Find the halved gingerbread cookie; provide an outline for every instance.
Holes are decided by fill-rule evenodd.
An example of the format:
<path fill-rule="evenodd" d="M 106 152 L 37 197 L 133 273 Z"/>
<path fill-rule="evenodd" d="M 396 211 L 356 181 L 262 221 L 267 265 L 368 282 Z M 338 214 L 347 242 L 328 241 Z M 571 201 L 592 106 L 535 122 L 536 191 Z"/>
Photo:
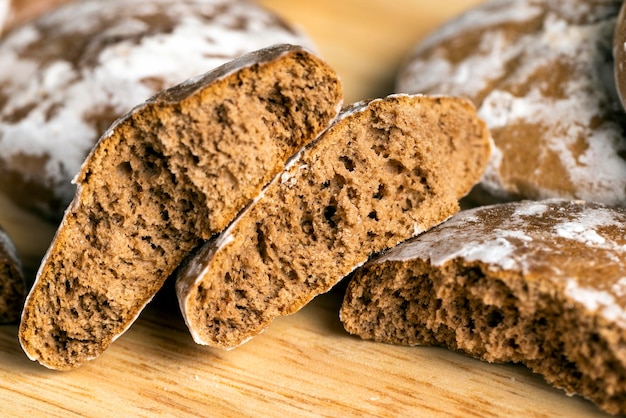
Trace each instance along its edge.
<path fill-rule="evenodd" d="M 491 362 L 520 362 L 544 376 L 549 383 L 568 392 L 589 398 L 607 412 L 626 414 L 626 263 L 626 210 L 580 201 L 548 200 L 538 202 L 528 201 L 481 207 L 461 212 L 444 223 L 414 239 L 400 245 L 356 271 L 349 285 L 341 311 L 341 319 L 349 332 L 366 339 L 402 345 L 442 345 Z"/>
<path fill-rule="evenodd" d="M 458 199 L 467 193 L 481 176 L 489 154 L 488 132 L 470 102 L 456 98 L 398 95 L 355 105 L 344 110 L 335 123 L 313 143 L 302 150 L 290 164 L 221 235 L 206 244 L 186 262 L 177 279 L 177 291 L 183 316 L 196 342 L 227 349 L 243 343 L 263 330 L 278 316 L 294 313 L 318 294 L 325 292 L 373 254 L 393 246 L 441 222 L 459 210 Z"/>

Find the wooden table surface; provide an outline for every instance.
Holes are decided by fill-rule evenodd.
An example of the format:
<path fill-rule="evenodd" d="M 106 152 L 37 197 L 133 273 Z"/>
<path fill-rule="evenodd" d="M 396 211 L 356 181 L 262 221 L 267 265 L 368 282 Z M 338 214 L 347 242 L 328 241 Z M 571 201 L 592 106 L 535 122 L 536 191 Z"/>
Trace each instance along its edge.
<path fill-rule="evenodd" d="M 166 286 L 135 324 L 98 359 L 72 372 L 52 372 L 26 358 L 17 341 L 17 326 L 0 326 L 0 415 L 25 417 L 116 416 L 427 416 L 589 417 L 604 416 L 593 404 L 580 398 L 567 396 L 521 366 L 487 364 L 441 348 L 423 347 L 398 347 L 359 340 L 345 333 L 338 318 L 342 292 L 337 290 L 318 298 L 298 313 L 278 320 L 261 335 L 237 349 L 228 352 L 196 346 L 192 341 L 179 314 L 172 289 Z M 415 42 L 446 19 L 482 1 L 478 0 L 261 0 L 263 4 L 275 10 L 305 30 L 315 42 L 320 52 L 343 78 L 347 102 L 391 93 L 394 73 L 402 59 Z M 0 222 L 14 238 L 30 273 L 36 268 L 54 232 L 54 227 L 18 210 L 0 196 Z"/>

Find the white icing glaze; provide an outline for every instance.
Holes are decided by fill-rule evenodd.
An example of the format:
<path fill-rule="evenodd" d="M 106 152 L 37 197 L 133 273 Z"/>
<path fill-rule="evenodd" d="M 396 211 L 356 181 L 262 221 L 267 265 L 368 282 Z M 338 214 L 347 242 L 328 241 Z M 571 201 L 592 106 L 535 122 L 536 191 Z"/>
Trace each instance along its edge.
<path fill-rule="evenodd" d="M 304 36 L 293 32 L 277 23 L 273 14 L 248 1 L 206 0 L 111 0 L 104 4 L 97 0 L 85 0 L 57 10 L 38 21 L 10 33 L 0 44 L 0 55 L 4 58 L 0 70 L 0 95 L 6 98 L 6 103 L 0 110 L 0 156 L 9 163 L 18 154 L 49 157 L 42 172 L 30 179 L 51 188 L 68 203 L 76 190 L 69 183 L 100 134 L 89 117 L 107 109 L 119 117 L 154 94 L 159 88 L 171 86 L 216 67 L 244 53 L 278 43 L 311 44 Z M 59 37 L 92 37 L 78 67 L 61 53 L 43 65 L 35 59 L 21 53 L 32 43 L 41 42 L 43 34 L 52 26 Z M 172 28 L 147 32 L 150 26 L 141 17 L 165 11 L 172 24 Z M 92 33 L 101 20 L 120 15 L 118 20 L 101 33 Z M 27 108 L 25 116 L 16 121 L 9 115 Z M 126 10 L 133 10 L 133 16 L 121 17 Z M 148 80 L 158 80 L 163 82 L 155 84 Z M 55 39 L 49 35 L 47 43 Z"/>
<path fill-rule="evenodd" d="M 495 195 L 499 195 L 506 196 L 506 193 L 496 193 L 500 190 L 504 190 L 498 174 L 498 171 L 503 159 L 503 153 L 496 145 L 490 133 L 489 137 L 491 153 L 481 179 L 480 182 L 486 189 L 491 191 Z"/>
<path fill-rule="evenodd" d="M 421 43 L 416 48 L 415 54 L 421 50 L 428 49 L 440 43 L 455 37 L 460 33 L 472 30 L 494 26 L 510 22 L 525 22 L 537 17 L 542 12 L 542 8 L 529 3 L 516 0 L 504 0 L 506 1 L 492 2 L 484 7 L 477 7 L 460 16 L 452 22 L 444 25 L 429 36 Z"/>
<path fill-rule="evenodd" d="M 527 124 L 535 124 L 545 127 L 551 132 L 545 137 L 545 146 L 558 154 L 573 183 L 579 185 L 576 197 L 587 200 L 598 200 L 613 204 L 626 200 L 624 189 L 626 185 L 626 164 L 616 151 L 623 147 L 621 129 L 615 125 L 605 124 L 593 130 L 589 129 L 606 99 L 604 90 L 592 87 L 604 84 L 601 80 L 578 77 L 564 84 L 563 98 L 549 98 L 542 91 L 546 86 L 534 85 L 525 96 L 515 96 L 507 91 L 495 89 L 486 96 L 479 110 L 479 114 L 491 129 L 503 128 L 510 124 L 522 121 Z M 549 64 L 555 54 L 593 63 L 596 51 L 581 47 L 583 39 L 595 37 L 599 31 L 609 38 L 615 23 L 611 21 L 580 27 L 570 27 L 553 15 L 546 18 L 546 29 L 539 41 L 541 45 L 548 44 L 552 47 L 549 53 L 542 55 L 533 55 L 533 60 L 523 60 L 518 72 L 522 74 L 530 74 Z M 570 149 L 581 138 L 585 138 L 587 149 L 578 157 Z M 540 197 L 554 197 L 554 191 L 544 189 Z M 500 164 L 494 164 L 488 169 L 496 174 L 500 170 Z"/>
<path fill-rule="evenodd" d="M 624 223 L 623 220 L 616 219 L 613 215 L 607 211 L 589 208 L 585 212 L 580 214 L 575 220 L 559 223 L 554 228 L 554 233 L 558 236 L 568 240 L 577 241 L 583 244 L 597 248 L 603 248 L 610 251 L 617 251 L 626 253 L 626 245 L 621 245 L 614 242 L 599 234 L 598 228 L 602 227 L 613 226 L 623 227 Z"/>

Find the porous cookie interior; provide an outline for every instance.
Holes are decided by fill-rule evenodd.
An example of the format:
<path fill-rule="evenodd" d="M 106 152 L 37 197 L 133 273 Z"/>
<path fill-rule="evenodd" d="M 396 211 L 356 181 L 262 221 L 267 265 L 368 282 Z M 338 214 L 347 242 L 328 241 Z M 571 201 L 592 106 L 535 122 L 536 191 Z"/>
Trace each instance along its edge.
<path fill-rule="evenodd" d="M 2 254 L 0 250 L 0 323 L 7 323 L 16 321 L 19 317 L 19 313 L 24 301 L 25 293 L 25 287 L 23 278 L 17 267 L 9 260 L 2 257 Z"/>
<path fill-rule="evenodd" d="M 468 263 L 457 260 L 442 268 L 430 266 L 420 259 L 407 262 L 388 262 L 370 265 L 367 269 L 356 272 L 342 307 L 341 317 L 347 331 L 367 339 L 407 345 L 442 345 L 493 362 L 521 362 L 545 377 L 547 381 L 572 393 L 584 394 L 600 404 L 608 411 L 623 411 L 623 400 L 626 393 L 626 382 L 623 371 L 625 359 L 623 331 L 605 320 L 585 313 L 563 297 L 563 292 L 546 282 L 530 281 L 515 273 L 503 272 L 493 275 L 482 263 Z"/>
<path fill-rule="evenodd" d="M 225 227 L 228 221 L 282 166 L 287 157 L 332 119 L 340 93 L 336 76 L 309 55 L 298 51 L 277 62 L 245 68 L 180 101 L 161 101 L 157 98 L 118 124 L 100 144 L 79 178 L 80 194 L 68 211 L 30 298 L 33 302 L 25 309 L 20 332 L 24 348 L 43 363 L 55 368 L 68 368 L 94 357 L 125 329 L 188 252 L 201 242 Z"/>
<path fill-rule="evenodd" d="M 462 188 L 466 192 L 479 177 L 487 157 L 488 147 L 484 126 L 475 118 L 475 114 L 458 102 L 426 98 L 397 98 L 372 102 L 366 110 L 347 116 L 328 131 L 264 192 L 260 199 L 229 232 L 232 242 L 217 251 L 209 262 L 206 277 L 200 280 L 189 297 L 188 322 L 203 342 L 222 347 L 231 347 L 240 344 L 265 327 L 277 316 L 293 313 L 316 295 L 327 290 L 368 257 L 444 220 L 458 210 L 457 195 Z M 457 169 L 467 174 L 462 178 L 452 175 Z M 451 165 L 462 167 L 452 170 Z"/>
<path fill-rule="evenodd" d="M 190 111 L 169 108 L 178 124 L 164 124 L 165 129 L 170 130 L 163 141 L 171 158 L 171 170 L 176 174 L 186 178 L 204 194 L 211 212 L 211 231 L 221 231 L 232 219 L 235 213 L 232 208 L 240 209 L 283 167 L 286 160 L 317 133 L 321 132 L 336 116 L 342 95 L 340 83 L 333 71 L 309 54 L 300 52 L 291 54 L 279 63 L 269 64 L 270 68 L 253 66 L 237 73 L 202 96 L 193 96 L 188 99 Z M 197 102 L 212 102 L 209 112 Z"/>

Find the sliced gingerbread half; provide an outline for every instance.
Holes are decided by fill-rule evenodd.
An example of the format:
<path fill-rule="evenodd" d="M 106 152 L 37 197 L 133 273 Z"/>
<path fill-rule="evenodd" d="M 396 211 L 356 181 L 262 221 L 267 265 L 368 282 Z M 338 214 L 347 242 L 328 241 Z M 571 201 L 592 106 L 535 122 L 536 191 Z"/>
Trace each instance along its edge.
<path fill-rule="evenodd" d="M 375 253 L 391 247 L 441 222 L 458 211 L 458 200 L 480 179 L 490 152 L 487 129 L 468 100 L 452 98 L 398 95 L 359 104 L 346 109 L 329 129 L 297 155 L 290 164 L 220 236 L 206 244 L 186 262 L 177 279 L 177 291 L 182 312 L 196 343 L 228 349 L 240 345 L 270 325 L 274 318 L 296 312 L 315 296 L 326 291 Z"/>
<path fill-rule="evenodd" d="M 297 46 L 279 45 L 246 55 L 204 75 L 162 92 L 117 121 L 102 138 L 88 157 L 76 179 L 78 191 L 41 266 L 23 312 L 19 335 L 22 346 L 29 357 L 50 368 L 69 369 L 97 356 L 116 338 L 125 331 L 166 279 L 195 246 L 224 229 L 233 218 L 285 164 L 288 158 L 327 127 L 337 114 L 342 102 L 341 84 L 333 70 L 316 56 Z"/>

